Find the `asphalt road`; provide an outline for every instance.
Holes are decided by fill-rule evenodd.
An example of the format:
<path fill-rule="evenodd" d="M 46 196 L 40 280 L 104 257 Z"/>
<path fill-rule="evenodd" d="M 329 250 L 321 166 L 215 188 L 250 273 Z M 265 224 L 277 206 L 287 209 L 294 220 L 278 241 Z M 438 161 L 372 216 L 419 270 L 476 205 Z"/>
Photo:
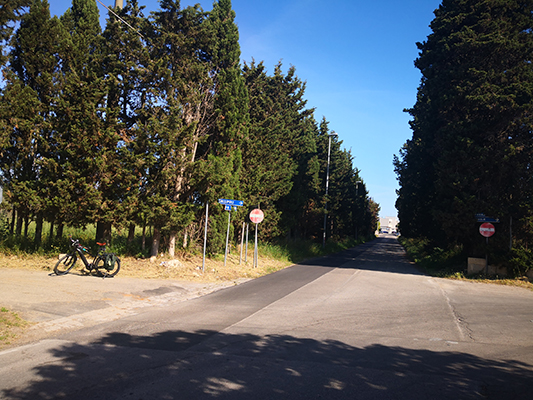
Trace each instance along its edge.
<path fill-rule="evenodd" d="M 0 353 L 0 399 L 15 399 L 261 399 L 533 399 L 533 292 L 519 288 L 437 279 L 423 275 L 407 262 L 400 246 L 391 236 L 315 262 L 295 266 L 271 275 L 187 301 L 162 303 L 120 318 L 72 330 L 26 346 L 10 349 Z"/>

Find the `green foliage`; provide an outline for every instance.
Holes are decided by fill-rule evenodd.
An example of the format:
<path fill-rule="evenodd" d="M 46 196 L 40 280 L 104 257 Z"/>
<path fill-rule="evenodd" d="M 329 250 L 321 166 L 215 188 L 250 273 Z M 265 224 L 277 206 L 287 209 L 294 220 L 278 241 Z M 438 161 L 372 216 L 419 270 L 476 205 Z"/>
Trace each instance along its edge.
<path fill-rule="evenodd" d="M 209 203 L 208 252 L 213 255 L 224 251 L 228 214 L 216 203 L 219 198 L 241 199 L 246 206 L 232 213 L 230 240 L 237 240 L 250 207 L 260 206 L 267 216 L 260 229 L 260 242 L 269 243 L 284 237 L 305 241 L 321 241 L 326 202 L 328 207 L 327 246 L 332 248 L 357 236 L 372 236 L 380 208 L 369 196 L 350 152 L 341 150 L 342 141 L 332 138 L 329 193 L 326 200 L 325 187 L 330 132 L 325 118 L 318 124 L 305 101 L 305 83 L 297 77 L 294 66 L 283 72 L 281 62 L 270 76 L 262 63 L 240 66 L 239 34 L 230 0 L 217 0 L 209 13 L 197 6 L 181 8 L 178 0 L 161 0 L 161 9 L 147 17 L 137 0 L 128 0 L 122 10 L 115 10 L 128 25 L 110 14 L 103 33 L 99 24 L 98 5 L 92 0 L 75 0 L 61 18 L 51 18 L 47 0 L 12 1 L 0 11 L 0 34 L 11 35 L 8 28 L 20 17 L 20 24 L 12 40 L 0 101 L 0 175 L 5 200 L 12 214 L 0 230 L 1 246 L 8 251 L 54 252 L 68 247 L 68 234 L 89 245 L 97 239 L 110 242 L 112 252 L 146 257 L 158 255 L 160 243 L 172 253 L 177 242 L 196 252 L 203 240 L 205 205 Z M 125 236 L 124 227 L 147 226 L 151 232 L 141 239 L 134 229 Z M 310 253 L 323 251 L 310 246 Z"/>
<path fill-rule="evenodd" d="M 520 277 L 525 276 L 529 271 L 533 269 L 533 252 L 531 249 L 523 248 L 514 248 L 511 253 L 507 265 L 513 276 Z"/>
<path fill-rule="evenodd" d="M 427 272 L 434 276 L 446 277 L 453 276 L 462 276 L 466 268 L 466 257 L 463 250 L 460 246 L 446 250 L 435 246 L 426 238 L 407 238 L 401 235 L 398 240 L 406 250 L 408 257 Z"/>
<path fill-rule="evenodd" d="M 491 241 L 497 253 L 502 254 L 508 249 L 511 230 L 515 241 L 532 245 L 533 231 L 530 224 L 533 194 L 533 181 L 530 171 L 530 161 L 533 154 L 533 144 L 531 140 L 533 101 L 533 70 L 530 63 L 533 34 L 531 30 L 531 14 L 533 10 L 533 1 L 465 0 L 461 1 L 444 1 L 437 11 L 431 24 L 432 32 L 424 43 L 417 43 L 421 53 L 414 65 L 423 73 L 416 104 L 409 111 L 413 138 L 407 141 L 393 162 L 400 186 L 397 203 L 402 235 L 413 238 L 427 237 L 434 244 L 443 248 L 462 246 L 466 254 L 473 255 L 482 251 L 477 230 L 475 214 L 480 213 L 500 218 L 502 222 L 498 227 L 498 236 Z"/>

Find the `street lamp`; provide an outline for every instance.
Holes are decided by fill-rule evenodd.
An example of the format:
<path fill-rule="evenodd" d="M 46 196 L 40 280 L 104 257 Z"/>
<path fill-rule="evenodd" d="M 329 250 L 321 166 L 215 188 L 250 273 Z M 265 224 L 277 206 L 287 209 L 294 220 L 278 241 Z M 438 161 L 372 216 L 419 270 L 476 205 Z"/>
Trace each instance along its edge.
<path fill-rule="evenodd" d="M 330 160 L 331 144 L 331 140 L 332 136 L 338 136 L 337 132 L 332 131 L 332 132 L 328 134 L 329 141 L 328 148 L 327 168 L 326 179 L 325 203 L 324 223 L 323 234 L 323 249 L 325 246 L 326 237 L 327 217 L 327 207 L 328 197 L 329 175 Z"/>
<path fill-rule="evenodd" d="M 363 182 L 359 181 L 356 181 L 356 196 L 355 201 L 356 207 L 356 211 L 358 211 L 358 194 L 359 184 Z M 357 242 L 358 238 L 358 229 L 356 217 L 356 214 L 354 214 L 355 232 L 355 239 Z"/>

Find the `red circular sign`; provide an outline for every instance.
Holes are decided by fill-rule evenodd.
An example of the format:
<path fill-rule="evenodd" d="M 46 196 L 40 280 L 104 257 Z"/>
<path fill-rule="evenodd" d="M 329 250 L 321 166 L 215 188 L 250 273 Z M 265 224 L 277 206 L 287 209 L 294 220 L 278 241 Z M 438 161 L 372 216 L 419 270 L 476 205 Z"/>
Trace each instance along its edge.
<path fill-rule="evenodd" d="M 252 222 L 257 224 L 263 221 L 264 217 L 264 213 L 259 209 L 255 209 L 251 211 L 249 217 Z"/>
<path fill-rule="evenodd" d="M 495 226 L 490 223 L 484 223 L 480 226 L 479 230 L 480 234 L 485 237 L 491 237 L 495 232 Z"/>

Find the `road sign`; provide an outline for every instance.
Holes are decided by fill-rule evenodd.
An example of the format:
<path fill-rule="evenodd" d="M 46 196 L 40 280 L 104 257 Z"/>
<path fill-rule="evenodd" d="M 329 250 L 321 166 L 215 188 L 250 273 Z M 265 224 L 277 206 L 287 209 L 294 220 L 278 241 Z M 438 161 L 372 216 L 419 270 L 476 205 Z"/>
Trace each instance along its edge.
<path fill-rule="evenodd" d="M 252 222 L 256 224 L 257 224 L 263 221 L 264 217 L 264 214 L 262 210 L 258 209 L 255 209 L 251 211 L 249 217 Z"/>
<path fill-rule="evenodd" d="M 484 214 L 476 214 L 477 223 L 478 222 L 485 222 L 494 223 L 498 223 L 501 221 L 497 218 L 489 217 Z"/>
<path fill-rule="evenodd" d="M 243 201 L 237 200 L 222 199 L 218 199 L 218 202 L 223 205 L 228 206 L 233 206 L 237 207 L 239 206 L 243 206 Z"/>
<path fill-rule="evenodd" d="M 486 222 L 488 223 L 484 223 L 480 226 L 479 231 L 481 235 L 487 238 L 491 237 L 495 232 L 495 228 L 493 224 Z"/>

